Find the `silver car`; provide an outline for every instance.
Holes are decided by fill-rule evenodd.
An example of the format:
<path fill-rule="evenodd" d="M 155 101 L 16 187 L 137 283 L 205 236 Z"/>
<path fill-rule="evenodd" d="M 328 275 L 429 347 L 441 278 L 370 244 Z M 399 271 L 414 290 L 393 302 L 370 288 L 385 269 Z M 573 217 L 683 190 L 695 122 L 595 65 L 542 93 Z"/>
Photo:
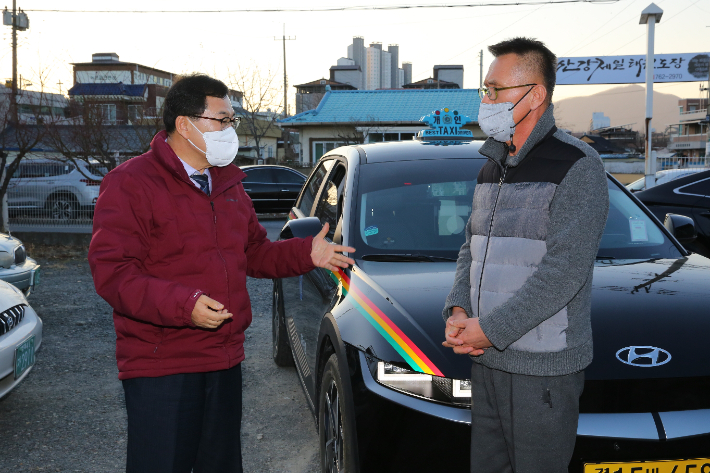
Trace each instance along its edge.
<path fill-rule="evenodd" d="M 25 296 L 29 296 L 32 291 L 40 283 L 40 265 L 34 260 L 28 257 L 24 246 L 20 240 L 0 232 L 0 280 L 11 283 L 23 292 Z"/>
<path fill-rule="evenodd" d="M 40 347 L 42 341 L 43 323 L 29 304 L 21 291 L 12 285 L 0 281 L 0 398 L 4 397 L 26 377 L 33 367 L 35 360 L 35 354 Z"/>
<path fill-rule="evenodd" d="M 19 166 L 10 181 L 7 193 L 8 197 L 8 209 L 12 216 L 20 215 L 31 217 L 49 217 L 54 220 L 73 220 L 84 214 L 93 212 L 98 195 L 102 176 L 106 174 L 105 169 L 97 165 L 78 162 L 78 166 L 71 163 L 43 160 L 24 160 Z"/>

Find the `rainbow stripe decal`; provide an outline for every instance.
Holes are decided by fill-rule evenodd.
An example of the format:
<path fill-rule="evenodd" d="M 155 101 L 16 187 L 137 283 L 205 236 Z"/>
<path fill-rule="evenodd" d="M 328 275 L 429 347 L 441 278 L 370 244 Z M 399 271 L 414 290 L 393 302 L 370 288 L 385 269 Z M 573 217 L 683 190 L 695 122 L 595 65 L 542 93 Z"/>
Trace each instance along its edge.
<path fill-rule="evenodd" d="M 332 278 L 337 282 L 341 283 L 347 295 L 351 296 L 355 302 L 354 306 L 408 363 L 415 371 L 443 377 L 444 375 L 414 343 L 372 302 L 356 287 L 352 285 L 350 279 L 339 267 L 336 273 L 330 272 Z"/>

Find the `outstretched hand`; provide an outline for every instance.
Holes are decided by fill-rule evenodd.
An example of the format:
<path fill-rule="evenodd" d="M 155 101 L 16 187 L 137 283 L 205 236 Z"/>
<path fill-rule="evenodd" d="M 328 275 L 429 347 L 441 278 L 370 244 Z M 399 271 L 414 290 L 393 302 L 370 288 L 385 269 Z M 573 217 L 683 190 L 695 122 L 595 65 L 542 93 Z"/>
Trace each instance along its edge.
<path fill-rule="evenodd" d="M 334 272 L 337 271 L 338 267 L 344 268 L 354 264 L 354 260 L 341 254 L 342 252 L 355 253 L 355 248 L 330 243 L 325 240 L 329 228 L 329 224 L 325 223 L 321 231 L 314 238 L 312 242 L 312 248 L 311 255 L 312 261 L 315 266 L 327 269 Z"/>

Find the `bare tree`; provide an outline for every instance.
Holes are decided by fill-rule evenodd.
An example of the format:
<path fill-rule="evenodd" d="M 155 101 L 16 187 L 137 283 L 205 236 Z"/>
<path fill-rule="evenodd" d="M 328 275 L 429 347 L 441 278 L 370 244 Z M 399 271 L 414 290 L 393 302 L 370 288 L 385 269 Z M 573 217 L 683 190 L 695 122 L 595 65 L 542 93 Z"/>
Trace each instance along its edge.
<path fill-rule="evenodd" d="M 278 129 L 276 122 L 283 117 L 282 111 L 283 107 L 283 92 L 275 72 L 263 69 L 254 64 L 245 68 L 239 67 L 236 73 L 229 73 L 229 86 L 240 91 L 243 95 L 241 107 L 237 106 L 236 110 L 242 121 L 240 128 L 244 134 L 249 135 L 254 142 L 258 159 L 263 159 L 263 147 L 262 142 L 267 134 L 271 131 Z"/>
<path fill-rule="evenodd" d="M 0 218 L 0 232 L 6 233 L 9 231 L 7 209 L 7 192 L 12 178 L 18 170 L 23 159 L 33 151 L 45 136 L 46 128 L 44 124 L 49 117 L 47 110 L 58 108 L 51 96 L 41 91 L 29 91 L 18 88 L 14 108 L 11 88 L 4 90 L 0 99 L 0 201 L 2 209 L 2 218 Z"/>
<path fill-rule="evenodd" d="M 103 108 L 94 104 L 71 101 L 70 106 L 70 118 L 54 122 L 48 126 L 45 140 L 60 156 L 59 161 L 71 162 L 83 176 L 92 179 L 77 162 L 81 161 L 87 164 L 94 174 L 102 176 L 116 167 L 126 159 L 149 150 L 151 141 L 155 134 L 163 129 L 161 113 L 145 107 L 138 109 L 137 115 L 121 123 L 107 117 Z"/>

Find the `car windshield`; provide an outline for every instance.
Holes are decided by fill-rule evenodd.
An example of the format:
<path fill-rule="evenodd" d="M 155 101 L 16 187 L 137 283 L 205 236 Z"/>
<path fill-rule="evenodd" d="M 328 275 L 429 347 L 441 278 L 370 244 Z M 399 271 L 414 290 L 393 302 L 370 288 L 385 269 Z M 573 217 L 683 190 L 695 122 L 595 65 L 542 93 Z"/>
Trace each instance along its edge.
<path fill-rule="evenodd" d="M 381 163 L 362 166 L 360 172 L 353 242 L 359 257 L 378 255 L 398 255 L 429 256 L 455 259 L 465 239 L 465 226 L 469 218 L 477 174 L 485 160 L 453 159 Z M 598 254 L 601 258 L 628 259 L 676 258 L 682 256 L 678 249 L 652 219 L 616 184 L 609 179 L 610 211 Z M 407 260 L 416 260 L 410 256 Z"/>
<path fill-rule="evenodd" d="M 609 179 L 608 184 L 610 205 L 608 218 L 598 253 L 600 258 L 607 257 L 619 259 L 638 259 L 677 258 L 682 256 L 678 249 L 658 226 L 654 220 L 650 217 L 618 186 Z"/>
<path fill-rule="evenodd" d="M 355 232 L 355 245 L 358 255 L 389 254 L 410 254 L 435 256 L 455 259 L 461 246 L 465 240 L 465 226 L 471 211 L 471 205 L 478 172 L 485 160 L 450 159 L 381 163 L 362 166 L 360 172 Z"/>

